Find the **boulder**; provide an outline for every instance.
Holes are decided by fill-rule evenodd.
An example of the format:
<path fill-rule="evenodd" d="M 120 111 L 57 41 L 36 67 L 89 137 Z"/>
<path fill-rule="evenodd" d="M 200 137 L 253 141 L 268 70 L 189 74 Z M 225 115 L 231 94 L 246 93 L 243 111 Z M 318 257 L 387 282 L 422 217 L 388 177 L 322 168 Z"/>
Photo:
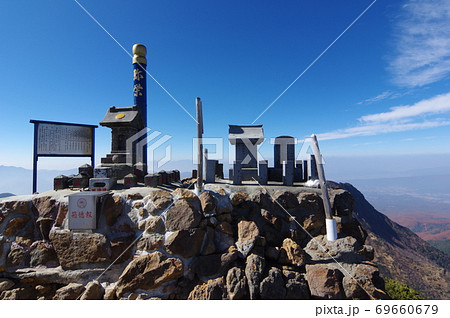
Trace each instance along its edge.
<path fill-rule="evenodd" d="M 108 196 L 105 201 L 104 205 L 103 214 L 105 215 L 107 226 L 111 226 L 116 222 L 122 211 L 124 206 L 124 204 L 123 200 L 121 196 L 113 195 L 115 196 Z"/>
<path fill-rule="evenodd" d="M 165 226 L 163 220 L 161 216 L 155 216 L 157 217 L 152 217 L 147 220 L 145 224 L 145 231 L 148 233 L 161 233 L 161 234 L 165 233 Z"/>
<path fill-rule="evenodd" d="M 91 281 L 86 285 L 85 290 L 81 297 L 79 298 L 82 300 L 102 300 L 105 293 L 105 291 L 101 284 L 97 281 Z"/>
<path fill-rule="evenodd" d="M 138 209 L 138 214 L 141 220 L 142 219 L 146 219 L 149 215 L 148 211 L 142 206 L 137 206 L 135 203 L 133 207 Z M 143 205 L 143 204 L 140 200 L 139 203 Z"/>
<path fill-rule="evenodd" d="M 238 224 L 238 239 L 236 242 L 236 246 L 242 257 L 246 258 L 249 253 L 254 246 L 256 238 L 260 235 L 259 230 L 255 222 L 251 221 L 247 221 L 241 220 Z"/>
<path fill-rule="evenodd" d="M 6 290 L 1 293 L 0 294 L 0 300 L 35 300 L 36 298 L 35 291 L 30 288 L 17 288 L 10 290 Z"/>
<path fill-rule="evenodd" d="M 154 190 L 156 191 L 152 191 L 148 197 L 150 201 L 146 204 L 146 208 L 150 214 L 154 215 L 161 211 L 162 211 L 168 208 L 172 202 L 172 198 L 170 192 L 163 190 Z"/>
<path fill-rule="evenodd" d="M 357 220 L 353 219 L 352 218 L 350 222 L 344 222 L 345 217 L 342 217 L 340 221 L 337 222 L 337 231 L 339 234 L 352 236 L 352 237 L 356 238 L 358 242 L 364 243 L 368 235 L 367 233 L 362 226 Z"/>
<path fill-rule="evenodd" d="M 281 270 L 273 266 L 268 272 L 268 276 L 261 281 L 260 286 L 260 293 L 261 299 L 276 299 L 281 300 L 285 299 L 286 291 L 284 279 Z"/>
<path fill-rule="evenodd" d="M 374 248 L 370 245 L 363 245 L 361 249 L 359 251 L 358 249 L 358 254 L 361 255 L 362 258 L 366 260 L 371 261 L 374 259 Z"/>
<path fill-rule="evenodd" d="M 217 219 L 219 222 L 223 222 L 232 223 L 233 219 L 231 215 L 231 213 L 225 213 L 223 214 L 217 215 Z"/>
<path fill-rule="evenodd" d="M 220 277 L 215 279 L 211 279 L 202 284 L 197 285 L 191 292 L 188 297 L 188 300 L 219 300 L 226 299 L 226 292 L 225 281 L 224 277 Z"/>
<path fill-rule="evenodd" d="M 61 288 L 57 290 L 55 295 L 52 300 L 75 300 L 85 291 L 85 287 L 81 284 L 75 283 L 70 283 L 70 284 Z"/>
<path fill-rule="evenodd" d="M 227 252 L 220 254 L 213 254 L 204 256 L 200 256 L 193 262 L 192 267 L 192 271 L 197 274 L 200 278 L 204 277 L 208 277 L 215 276 L 222 273 L 227 269 L 229 265 L 237 259 L 238 255 L 237 249 L 232 246 Z"/>
<path fill-rule="evenodd" d="M 233 235 L 233 229 L 231 225 L 230 224 L 226 222 L 222 222 L 217 226 L 214 232 L 214 240 L 215 248 L 216 252 L 222 252 L 229 249 L 229 248 L 235 244 L 235 241 Z"/>
<path fill-rule="evenodd" d="M 220 195 L 222 196 L 216 195 L 217 200 L 216 205 L 216 213 L 220 218 L 220 215 L 225 214 L 229 214 L 232 212 L 233 208 L 233 206 L 230 199 L 228 195 Z"/>
<path fill-rule="evenodd" d="M 10 219 L 2 233 L 3 236 L 16 236 L 26 225 L 29 220 L 29 216 L 25 215 L 26 216 L 20 216 Z"/>
<path fill-rule="evenodd" d="M 29 249 L 17 244 L 14 241 L 11 246 L 10 250 L 6 258 L 6 267 L 10 267 L 27 266 L 29 265 Z"/>
<path fill-rule="evenodd" d="M 35 290 L 37 294 L 38 299 L 42 299 L 51 300 L 54 296 L 56 292 L 56 291 L 60 286 L 56 284 L 46 284 L 44 285 L 37 285 L 35 286 Z"/>
<path fill-rule="evenodd" d="M 295 208 L 298 206 L 298 202 L 296 196 L 292 193 L 288 191 L 277 190 L 274 194 L 272 198 L 273 202 L 273 206 L 276 211 L 284 211 L 284 209 L 289 211 L 290 210 Z"/>
<path fill-rule="evenodd" d="M 305 252 L 311 256 L 312 261 L 327 260 L 334 260 L 347 263 L 353 263 L 362 261 L 362 256 L 358 254 L 358 250 L 360 249 L 361 245 L 354 237 L 349 236 L 332 241 L 328 241 L 325 235 L 320 235 L 310 240 L 305 248 Z"/>
<path fill-rule="evenodd" d="M 172 192 L 173 197 L 177 200 L 181 200 L 185 201 L 192 207 L 196 210 L 200 211 L 201 209 L 201 205 L 200 200 L 196 194 L 191 190 L 183 188 L 179 188 Z"/>
<path fill-rule="evenodd" d="M 142 194 L 138 192 L 133 192 L 135 193 L 129 193 L 126 195 L 126 199 L 129 200 L 139 200 L 143 199 L 143 195 Z"/>
<path fill-rule="evenodd" d="M 299 245 L 290 238 L 285 238 L 280 249 L 279 258 L 279 262 L 282 264 L 298 266 L 302 266 L 306 264 L 309 258 L 301 247 L 300 245 Z"/>
<path fill-rule="evenodd" d="M 19 214 L 26 215 L 30 209 L 31 203 L 29 200 L 13 200 L 11 201 L 7 201 L 0 204 L 1 209 L 6 210 L 7 214 Z"/>
<path fill-rule="evenodd" d="M 342 283 L 344 276 L 340 270 L 336 268 L 330 268 L 325 264 L 316 264 L 314 265 L 306 265 L 306 279 L 308 283 L 312 297 L 318 299 L 345 299 L 345 294 L 344 289 Z"/>
<path fill-rule="evenodd" d="M 283 223 L 281 218 L 276 216 L 275 214 L 267 210 L 263 209 L 261 209 L 261 215 L 263 219 L 266 223 L 267 224 L 272 227 L 277 231 L 281 231 L 282 229 Z"/>
<path fill-rule="evenodd" d="M 286 295 L 285 299 L 294 300 L 292 299 L 302 300 L 306 300 L 311 298 L 309 289 L 308 284 L 303 274 L 295 271 L 287 270 L 283 270 L 283 274 L 285 278 L 286 284 Z"/>
<path fill-rule="evenodd" d="M 188 229 L 198 227 L 202 217 L 201 213 L 190 205 L 184 200 L 177 200 L 171 208 L 167 210 L 166 215 L 166 229 L 169 231 L 174 231 Z"/>
<path fill-rule="evenodd" d="M 163 284 L 179 278 L 183 275 L 183 264 L 181 260 L 176 258 L 168 258 L 160 252 L 157 251 L 150 254 L 137 257 L 128 264 L 119 278 L 116 287 L 116 295 L 119 299 L 126 293 L 131 292 L 137 289 L 148 290 L 157 288 Z"/>
<path fill-rule="evenodd" d="M 56 217 L 55 222 L 55 226 L 60 227 L 62 226 L 68 212 L 68 206 L 67 204 L 63 204 L 61 203 L 58 208 L 57 216 Z"/>
<path fill-rule="evenodd" d="M 111 255 L 110 259 L 115 261 L 116 264 L 122 263 L 126 261 L 131 257 L 133 253 L 133 249 L 130 245 L 132 244 L 134 240 L 134 236 L 124 236 L 120 237 L 117 237 L 110 240 Z"/>
<path fill-rule="evenodd" d="M 262 188 L 259 188 L 252 193 L 250 197 L 250 200 L 259 205 L 260 208 L 269 210 L 272 209 L 272 199 L 266 189 Z"/>
<path fill-rule="evenodd" d="M 214 240 L 214 229 L 211 227 L 207 226 L 206 229 L 206 233 L 201 249 L 201 255 L 209 255 L 215 253 L 216 250 Z"/>
<path fill-rule="evenodd" d="M 249 196 L 248 194 L 244 192 L 238 191 L 239 192 L 234 192 L 230 194 L 231 205 L 235 207 L 240 205 L 249 200 Z"/>
<path fill-rule="evenodd" d="M 159 249 L 162 247 L 164 240 L 164 235 L 153 233 L 148 236 L 144 237 L 143 237 L 138 241 L 137 245 L 137 249 L 140 250 L 148 252 L 154 251 Z"/>
<path fill-rule="evenodd" d="M 279 248 L 268 245 L 266 245 L 265 250 L 265 254 L 264 254 L 267 259 L 273 261 L 278 261 L 279 255 Z"/>
<path fill-rule="evenodd" d="M 41 235 L 41 238 L 46 241 L 49 241 L 49 234 L 52 227 L 55 222 L 56 221 L 52 218 L 48 217 L 39 217 L 36 221 L 36 227 L 38 228 Z"/>
<path fill-rule="evenodd" d="M 342 217 L 345 216 L 351 216 L 354 208 L 354 199 L 352 195 L 346 190 L 339 189 L 335 190 L 332 190 L 330 194 L 330 202 L 334 215 Z"/>
<path fill-rule="evenodd" d="M 81 264 L 85 264 L 100 263 L 108 261 L 110 258 L 110 247 L 107 238 L 103 235 L 99 233 L 73 233 L 63 230 L 65 231 L 52 231 L 50 234 L 50 239 L 58 257 L 61 266 L 65 269 L 74 267 Z"/>
<path fill-rule="evenodd" d="M 33 267 L 41 265 L 48 267 L 55 267 L 59 266 L 59 262 L 55 251 L 53 247 L 50 243 L 43 241 L 38 241 L 33 243 L 30 249 L 30 266 Z"/>
<path fill-rule="evenodd" d="M 203 213 L 208 213 L 212 212 L 215 208 L 216 206 L 214 198 L 210 191 L 203 191 L 199 197 L 201 205 L 201 210 L 202 208 Z"/>
<path fill-rule="evenodd" d="M 106 300 L 115 300 L 117 299 L 116 294 L 116 289 L 114 288 L 107 288 L 109 289 L 105 289 L 105 291 L 103 299 Z"/>
<path fill-rule="evenodd" d="M 236 300 L 247 299 L 248 295 L 247 283 L 244 270 L 238 267 L 232 267 L 228 272 L 226 276 L 226 285 L 227 289 L 228 299 L 232 300 Z"/>
<path fill-rule="evenodd" d="M 247 257 L 246 262 L 245 273 L 247 280 L 250 295 L 250 299 L 258 299 L 260 292 L 260 284 L 263 278 L 263 274 L 265 269 L 265 260 L 262 256 L 255 254 L 251 254 Z"/>
<path fill-rule="evenodd" d="M 59 207 L 59 203 L 55 199 L 50 196 L 45 196 L 41 197 L 35 198 L 32 201 L 32 207 L 33 211 L 37 212 L 38 216 L 41 217 L 50 217 L 54 219 L 56 218 L 58 211 Z"/>
<path fill-rule="evenodd" d="M 366 264 L 352 264 L 350 270 L 350 275 L 346 275 L 343 279 L 343 287 L 345 291 L 345 294 L 348 299 L 361 299 L 365 300 L 372 299 L 389 299 L 389 296 L 383 291 L 385 287 L 384 284 L 384 280 L 380 277 L 378 268 L 374 266 Z"/>
<path fill-rule="evenodd" d="M 185 258 L 190 258 L 199 254 L 205 233 L 204 229 L 195 228 L 197 229 L 180 230 L 173 233 L 168 236 L 165 241 L 165 248 L 168 253 L 174 255 L 179 255 Z"/>
<path fill-rule="evenodd" d="M 8 279 L 4 278 L 0 278 L 0 295 L 3 291 L 11 289 L 15 284 L 14 282 Z"/>
<path fill-rule="evenodd" d="M 315 193 L 302 193 L 304 192 L 297 194 L 298 206 L 298 210 L 299 210 L 301 214 L 306 215 L 315 214 L 324 216 L 324 210 L 323 203 L 322 199 L 319 194 Z"/>

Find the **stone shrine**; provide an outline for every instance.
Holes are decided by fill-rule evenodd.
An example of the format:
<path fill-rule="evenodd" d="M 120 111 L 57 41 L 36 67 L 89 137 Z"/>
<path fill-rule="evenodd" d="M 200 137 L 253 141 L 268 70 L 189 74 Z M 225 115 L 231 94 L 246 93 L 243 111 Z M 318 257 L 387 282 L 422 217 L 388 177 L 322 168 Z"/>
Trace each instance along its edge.
<path fill-rule="evenodd" d="M 142 149 L 136 149 L 136 142 L 144 140 L 145 136 L 133 139 L 140 131 L 146 127 L 147 106 L 146 95 L 146 49 L 144 45 L 138 44 L 133 45 L 133 63 L 134 67 L 133 74 L 133 78 L 134 84 L 133 89 L 134 101 L 135 105 L 128 107 L 119 107 L 111 106 L 108 110 L 104 118 L 100 123 L 101 126 L 105 126 L 111 128 L 111 153 L 101 159 L 101 167 L 112 167 L 112 176 L 117 179 L 122 179 L 130 173 L 136 175 L 139 181 L 143 183 L 143 178 L 147 172 L 147 158 L 145 140 Z M 137 152 L 142 155 L 137 158 Z"/>
<path fill-rule="evenodd" d="M 264 135 L 262 125 L 229 125 L 229 142 L 236 147 L 235 154 L 235 162 L 233 165 L 233 169 L 230 169 L 230 179 L 233 179 L 236 183 L 240 183 L 240 181 L 257 180 L 258 178 L 258 169 L 257 146 L 264 141 Z"/>

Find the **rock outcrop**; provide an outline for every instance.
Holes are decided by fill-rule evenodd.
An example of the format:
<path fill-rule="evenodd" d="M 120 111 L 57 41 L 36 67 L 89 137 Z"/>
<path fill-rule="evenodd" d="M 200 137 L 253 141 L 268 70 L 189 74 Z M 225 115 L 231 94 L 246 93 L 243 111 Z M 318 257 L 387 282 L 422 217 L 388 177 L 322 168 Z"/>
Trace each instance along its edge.
<path fill-rule="evenodd" d="M 185 188 L 180 188 L 172 192 L 150 188 L 136 188 L 107 195 L 98 214 L 96 230 L 90 231 L 72 231 L 68 229 L 68 203 L 64 190 L 14 199 L 10 197 L 0 202 L 0 299 L 262 299 L 385 299 L 384 283 L 375 264 L 370 262 L 374 253 L 373 248 L 365 243 L 366 235 L 352 215 L 354 200 L 348 192 L 340 189 L 330 191 L 334 214 L 338 221 L 339 239 L 328 243 L 325 233 L 322 199 L 316 189 L 288 187 L 275 190 L 247 187 L 234 192 L 233 188 L 209 184 L 200 196 Z"/>

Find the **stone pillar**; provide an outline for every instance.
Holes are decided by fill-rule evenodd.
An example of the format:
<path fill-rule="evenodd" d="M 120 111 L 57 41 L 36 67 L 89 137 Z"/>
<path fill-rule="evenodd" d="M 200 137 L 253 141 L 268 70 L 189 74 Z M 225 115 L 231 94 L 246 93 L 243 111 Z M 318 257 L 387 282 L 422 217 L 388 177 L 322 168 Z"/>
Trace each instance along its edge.
<path fill-rule="evenodd" d="M 291 161 L 283 161 L 283 184 L 286 186 L 291 186 L 293 185 L 294 177 L 294 163 Z"/>
<path fill-rule="evenodd" d="M 258 173 L 258 180 L 261 185 L 266 185 L 268 181 L 268 161 L 266 160 L 261 160 L 260 162 L 259 160 Z"/>
<path fill-rule="evenodd" d="M 242 167 L 245 168 L 256 168 L 257 166 L 257 159 L 255 156 L 257 153 L 257 146 L 256 144 L 252 144 L 250 140 L 249 141 L 249 145 L 244 144 L 246 143 L 241 142 L 237 142 L 236 145 L 236 161 L 240 162 Z"/>
<path fill-rule="evenodd" d="M 309 178 L 312 180 L 317 180 L 319 179 L 317 170 L 316 159 L 314 155 L 311 155 L 310 160 L 310 171 Z"/>
<path fill-rule="evenodd" d="M 296 142 L 294 137 L 288 136 L 280 136 L 275 138 L 274 151 L 274 168 L 282 168 L 283 161 L 290 161 L 295 162 L 295 144 Z"/>
<path fill-rule="evenodd" d="M 216 172 L 215 172 L 217 177 L 221 179 L 224 179 L 223 164 L 217 162 L 216 167 Z"/>
<path fill-rule="evenodd" d="M 307 160 L 303 160 L 303 176 L 302 181 L 305 182 L 308 180 L 308 174 L 309 176 L 308 169 L 308 162 Z"/>
<path fill-rule="evenodd" d="M 208 183 L 214 183 L 215 181 L 216 170 L 217 160 L 213 160 L 207 159 L 206 162 L 206 176 L 205 181 Z"/>
<path fill-rule="evenodd" d="M 294 182 L 302 182 L 303 180 L 303 175 L 302 160 L 297 160 L 295 161 L 294 176 Z"/>
<path fill-rule="evenodd" d="M 145 46 L 141 44 L 135 44 L 132 49 L 133 55 L 132 59 L 133 69 L 133 89 L 134 103 L 140 110 L 144 126 L 147 127 L 147 96 L 146 73 L 146 68 L 147 64 L 146 55 L 147 51 Z M 147 144 L 145 141 L 147 137 L 145 136 L 141 139 L 143 142 L 143 156 L 142 161 L 146 168 L 147 166 Z M 144 171 L 144 175 L 145 173 L 148 171 Z"/>
<path fill-rule="evenodd" d="M 237 161 L 236 160 L 233 164 L 233 184 L 236 185 L 240 185 L 242 182 L 242 171 L 241 162 Z"/>

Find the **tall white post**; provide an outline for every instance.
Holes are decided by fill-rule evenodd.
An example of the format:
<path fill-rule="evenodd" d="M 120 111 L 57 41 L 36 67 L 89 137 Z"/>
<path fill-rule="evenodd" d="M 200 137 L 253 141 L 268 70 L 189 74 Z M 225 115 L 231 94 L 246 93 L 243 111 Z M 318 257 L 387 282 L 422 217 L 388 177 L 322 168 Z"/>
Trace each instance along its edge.
<path fill-rule="evenodd" d="M 327 239 L 330 241 L 335 241 L 337 238 L 337 229 L 336 220 L 333 219 L 330 201 L 327 189 L 322 157 L 319 148 L 317 138 L 315 134 L 311 135 L 313 152 L 314 152 L 317 170 L 319 178 L 319 182 L 321 190 L 325 213 L 326 219 L 326 223 Z"/>

